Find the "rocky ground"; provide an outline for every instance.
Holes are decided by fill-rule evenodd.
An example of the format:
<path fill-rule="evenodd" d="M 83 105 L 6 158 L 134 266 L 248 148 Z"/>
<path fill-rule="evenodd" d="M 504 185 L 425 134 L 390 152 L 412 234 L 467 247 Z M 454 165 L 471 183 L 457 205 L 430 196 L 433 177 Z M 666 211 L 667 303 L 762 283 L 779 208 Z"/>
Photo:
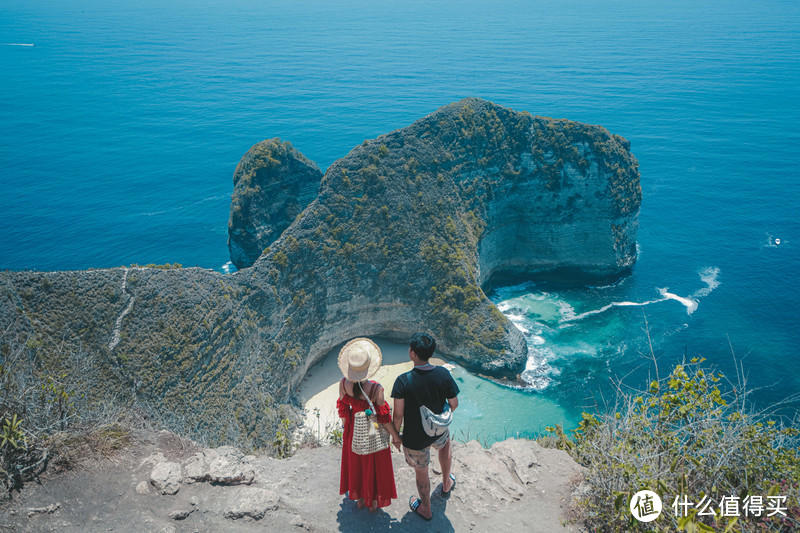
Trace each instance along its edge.
<path fill-rule="evenodd" d="M 389 507 L 374 513 L 357 509 L 355 503 L 338 494 L 340 447 L 302 448 L 290 459 L 280 460 L 264 456 L 246 456 L 232 446 L 206 450 L 169 432 L 135 434 L 134 444 L 110 457 L 88 457 L 75 469 L 43 478 L 41 484 L 29 483 L 11 501 L 0 504 L 0 531 L 57 531 L 66 532 L 125 531 L 148 532 L 240 531 L 313 532 L 424 531 L 490 531 L 499 529 L 530 532 L 577 531 L 577 527 L 566 523 L 570 498 L 581 469 L 563 451 L 542 448 L 532 440 L 506 440 L 485 451 L 477 442 L 456 445 L 454 471 L 459 481 L 448 499 L 441 497 L 441 479 L 434 480 L 433 521 L 427 522 L 408 510 L 407 498 L 415 492 L 414 474 L 398 452 L 393 455 L 399 499 Z"/>

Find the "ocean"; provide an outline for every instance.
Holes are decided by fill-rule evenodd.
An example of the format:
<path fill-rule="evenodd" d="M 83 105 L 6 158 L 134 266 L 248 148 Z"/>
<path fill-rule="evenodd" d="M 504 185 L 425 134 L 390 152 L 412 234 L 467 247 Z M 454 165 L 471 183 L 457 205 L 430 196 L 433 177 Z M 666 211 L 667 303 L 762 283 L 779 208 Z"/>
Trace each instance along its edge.
<path fill-rule="evenodd" d="M 631 275 L 612 285 L 572 287 L 550 282 L 495 288 L 490 296 L 526 334 L 531 353 L 524 390 L 507 389 L 473 376 L 464 376 L 465 430 L 488 441 L 515 433 L 536 433 L 546 424 L 573 426 L 581 411 L 596 409 L 608 396 L 615 379 L 641 387 L 652 370 L 647 332 L 662 374 L 685 357 L 701 356 L 735 380 L 734 357 L 742 363 L 757 406 L 767 406 L 800 392 L 798 315 L 800 258 L 800 4 L 793 1 L 640 2 L 636 1 L 367 2 L 236 0 L 221 2 L 156 1 L 3 0 L 0 13 L 0 269 L 60 270 L 167 262 L 230 271 L 226 240 L 233 171 L 240 157 L 258 140 L 278 136 L 288 141 L 324 169 L 363 140 L 404 126 L 446 104 L 471 95 L 534 114 L 599 124 L 628 139 L 640 164 L 643 195 L 638 239 L 639 259 Z"/>

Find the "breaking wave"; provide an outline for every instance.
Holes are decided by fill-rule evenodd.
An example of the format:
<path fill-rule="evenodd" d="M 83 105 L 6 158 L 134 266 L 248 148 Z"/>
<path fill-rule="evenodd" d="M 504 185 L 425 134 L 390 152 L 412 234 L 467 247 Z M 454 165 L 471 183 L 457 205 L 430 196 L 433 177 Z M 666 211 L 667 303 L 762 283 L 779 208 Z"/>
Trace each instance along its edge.
<path fill-rule="evenodd" d="M 538 391 L 546 389 L 560 373 L 557 362 L 570 360 L 575 357 L 599 357 L 604 354 L 613 357 L 608 350 L 624 351 L 624 343 L 608 344 L 607 339 L 616 337 L 620 322 L 613 319 L 596 331 L 593 325 L 592 331 L 572 330 L 583 319 L 608 312 L 616 308 L 631 307 L 642 307 L 671 300 L 680 303 L 686 310 L 687 315 L 691 315 L 698 309 L 701 299 L 707 296 L 720 285 L 719 279 L 720 269 L 716 267 L 705 267 L 697 272 L 703 286 L 686 296 L 670 292 L 668 287 L 656 288 L 659 297 L 644 301 L 615 301 L 594 309 L 578 313 L 572 304 L 559 295 L 536 290 L 535 285 L 525 284 L 506 287 L 496 290 L 493 298 L 499 310 L 523 333 L 528 349 L 528 358 L 521 378 L 527 390 Z M 619 284 L 614 284 L 605 288 L 616 288 Z M 602 287 L 589 287 L 596 291 Z M 683 324 L 681 330 L 689 325 Z"/>

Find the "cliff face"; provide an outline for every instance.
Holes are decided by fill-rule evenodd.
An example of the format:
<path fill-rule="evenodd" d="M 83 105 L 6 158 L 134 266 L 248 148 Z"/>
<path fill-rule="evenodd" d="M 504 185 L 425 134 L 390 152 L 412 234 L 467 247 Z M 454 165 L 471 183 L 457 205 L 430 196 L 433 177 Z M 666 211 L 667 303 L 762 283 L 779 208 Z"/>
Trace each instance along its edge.
<path fill-rule="evenodd" d="M 486 228 L 479 244 L 480 279 L 483 284 L 494 275 L 523 274 L 551 271 L 565 271 L 599 277 L 619 276 L 634 264 L 636 256 L 635 244 L 640 196 L 637 163 L 630 153 L 628 142 L 599 127 L 535 117 L 530 124 L 528 137 L 520 152 L 512 154 L 504 180 L 493 180 L 485 194 L 489 198 L 484 213 Z M 468 191 L 481 186 L 474 178 L 467 177 L 462 181 Z"/>
<path fill-rule="evenodd" d="M 635 234 L 641 197 L 637 164 L 626 141 L 600 127 L 535 117 L 469 98 L 441 109 L 408 127 L 365 142 L 331 165 L 319 183 L 319 193 L 295 219 L 314 181 L 314 165 L 285 144 L 272 140 L 255 146 L 238 166 L 230 226 L 232 253 L 243 267 L 290 219 L 294 220 L 250 267 L 228 277 L 205 270 L 119 269 L 68 273 L 0 272 L 0 331 L 6 331 L 2 344 L 23 343 L 33 356 L 55 368 L 68 366 L 63 356 L 65 342 L 87 353 L 104 379 L 98 390 L 119 400 L 129 398 L 168 422 L 171 428 L 215 442 L 243 441 L 263 445 L 304 373 L 330 349 L 354 336 L 384 336 L 405 340 L 413 331 L 428 330 L 439 340 L 440 352 L 479 372 L 513 379 L 524 367 L 527 349 L 521 333 L 491 304 L 480 287 L 493 276 L 567 269 L 593 275 L 611 276 L 625 273 L 635 261 Z"/>

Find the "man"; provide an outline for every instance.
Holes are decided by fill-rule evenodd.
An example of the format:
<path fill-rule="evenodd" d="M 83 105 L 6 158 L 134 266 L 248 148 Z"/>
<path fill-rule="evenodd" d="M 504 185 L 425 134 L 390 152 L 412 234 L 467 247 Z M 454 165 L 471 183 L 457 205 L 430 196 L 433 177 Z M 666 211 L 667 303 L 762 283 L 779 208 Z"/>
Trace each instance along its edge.
<path fill-rule="evenodd" d="M 430 365 L 429 360 L 435 350 L 435 341 L 429 334 L 417 333 L 410 340 L 409 357 L 414 364 L 413 369 L 399 376 L 395 382 L 391 395 L 394 399 L 393 423 L 398 432 L 403 424 L 402 443 L 406 462 L 415 469 L 416 480 L 419 497 L 411 497 L 409 503 L 410 509 L 429 521 L 432 517 L 430 496 L 431 491 L 428 467 L 430 460 L 430 446 L 437 448 L 443 477 L 442 488 L 443 496 L 447 497 L 455 484 L 455 476 L 451 474 L 452 455 L 449 431 L 438 437 L 430 437 L 423 430 L 419 405 L 425 405 L 434 413 L 441 414 L 444 410 L 446 402 L 451 410 L 457 409 L 459 389 L 448 370 L 443 367 Z M 393 444 L 400 450 L 400 440 L 394 439 Z"/>

